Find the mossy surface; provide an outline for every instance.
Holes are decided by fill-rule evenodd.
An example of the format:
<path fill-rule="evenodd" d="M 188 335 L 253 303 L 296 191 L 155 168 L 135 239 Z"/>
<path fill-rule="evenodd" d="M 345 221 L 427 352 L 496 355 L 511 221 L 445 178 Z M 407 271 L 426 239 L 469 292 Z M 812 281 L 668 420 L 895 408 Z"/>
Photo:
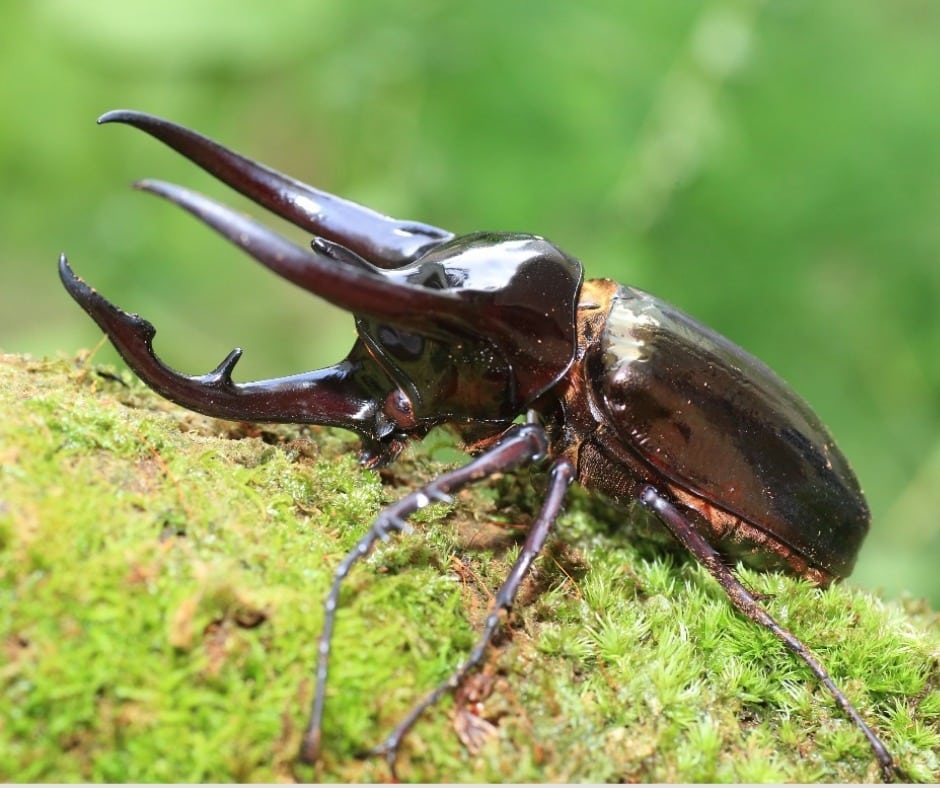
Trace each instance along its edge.
<path fill-rule="evenodd" d="M 382 781 L 390 777 L 384 761 L 357 756 L 379 742 L 422 694 L 448 675 L 469 650 L 492 597 L 516 552 L 536 499 L 540 476 L 505 478 L 420 513 L 413 534 L 382 545 L 350 575 L 341 601 L 325 720 L 323 763 L 301 768 L 294 761 L 311 694 L 315 648 L 332 569 L 368 526 L 377 509 L 439 472 L 446 441 L 433 436 L 381 474 L 359 468 L 352 435 L 317 428 L 257 427 L 204 418 L 166 403 L 127 374 L 71 360 L 40 361 L 9 355 L 0 357 L 0 777 L 7 781 Z M 714 582 L 695 564 L 623 539 L 624 513 L 613 518 L 588 495 L 575 493 L 483 671 L 481 707 L 447 700 L 427 714 L 406 741 L 399 763 L 401 779 L 462 782 L 591 781 L 841 782 L 879 779 L 866 743 L 807 671 L 768 634 L 735 614 Z M 940 780 L 940 624 L 937 614 L 916 602 L 891 606 L 846 584 L 822 592 L 787 577 L 744 572 L 745 583 L 766 597 L 769 611 L 813 648 L 915 781 Z M 492 723 L 492 735 L 475 755 L 466 750 L 457 735 L 476 711 Z"/>

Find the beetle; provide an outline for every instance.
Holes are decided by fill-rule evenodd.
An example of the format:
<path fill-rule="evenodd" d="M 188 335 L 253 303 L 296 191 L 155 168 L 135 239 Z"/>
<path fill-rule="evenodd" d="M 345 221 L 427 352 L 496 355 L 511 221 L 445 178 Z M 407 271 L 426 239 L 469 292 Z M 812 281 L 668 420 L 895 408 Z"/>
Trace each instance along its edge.
<path fill-rule="evenodd" d="M 896 773 L 892 756 L 812 652 L 771 617 L 731 570 L 731 562 L 794 574 L 823 587 L 850 574 L 871 519 L 857 478 L 826 428 L 806 403 L 762 362 L 708 327 L 651 294 L 606 279 L 584 280 L 582 264 L 539 235 L 482 232 L 459 236 L 427 224 L 396 220 L 283 175 L 180 125 L 139 111 L 119 110 L 103 114 L 98 123 L 126 123 L 158 139 L 248 198 L 315 236 L 309 249 L 294 245 L 257 222 L 179 186 L 146 179 L 135 185 L 179 205 L 277 274 L 353 314 L 358 336 L 348 356 L 333 367 L 276 379 L 237 384 L 231 376 L 242 351 L 236 348 L 211 373 L 187 377 L 164 364 L 153 351 L 154 326 L 112 304 L 73 273 L 64 253 L 58 263 L 65 289 L 103 329 L 132 370 L 162 396 L 202 414 L 235 420 L 333 425 L 354 431 L 362 440 L 361 462 L 373 468 L 393 461 L 408 442 L 443 424 L 455 429 L 475 458 L 384 509 L 336 570 L 325 604 L 314 697 L 299 757 L 310 763 L 318 757 L 332 634 L 343 579 L 379 540 L 407 529 L 407 517 L 434 501 L 448 501 L 462 487 L 522 466 L 548 464 L 546 498 L 505 581 L 499 589 L 476 645 L 464 663 L 415 707 L 375 751 L 385 755 L 393 772 L 400 743 L 422 713 L 476 669 L 549 534 L 573 480 L 623 506 L 635 502 L 652 514 L 715 578 L 739 613 L 770 631 L 804 662 L 866 738 L 886 780 Z"/>

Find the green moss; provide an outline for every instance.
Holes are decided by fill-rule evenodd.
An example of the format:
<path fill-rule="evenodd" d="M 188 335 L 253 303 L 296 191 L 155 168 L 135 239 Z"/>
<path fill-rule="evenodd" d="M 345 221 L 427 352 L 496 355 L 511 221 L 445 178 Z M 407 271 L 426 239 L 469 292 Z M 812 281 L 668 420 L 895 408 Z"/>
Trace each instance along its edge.
<path fill-rule="evenodd" d="M 351 435 L 318 429 L 252 427 L 202 418 L 167 404 L 132 379 L 71 362 L 0 356 L 0 777 L 12 781 L 372 781 L 389 776 L 383 761 L 356 756 L 380 741 L 413 703 L 461 662 L 516 549 L 538 483 L 508 478 L 420 514 L 415 534 L 383 545 L 348 578 L 338 621 L 324 731 L 324 761 L 313 769 L 293 763 L 311 692 L 315 650 L 330 574 L 381 506 L 437 472 L 438 437 L 406 454 L 384 477 L 357 467 Z M 770 635 L 737 616 L 701 567 L 620 538 L 587 495 L 577 494 L 521 596 L 507 634 L 484 662 L 493 687 L 483 706 L 497 733 L 475 756 L 462 746 L 454 730 L 452 700 L 433 708 L 408 739 L 399 764 L 402 778 L 438 781 L 859 781 L 879 777 L 865 741 L 797 662 Z M 921 605 L 891 606 L 846 584 L 823 592 L 782 576 L 742 572 L 746 584 L 765 596 L 771 613 L 811 645 L 916 781 L 940 779 L 940 700 L 938 616 Z"/>

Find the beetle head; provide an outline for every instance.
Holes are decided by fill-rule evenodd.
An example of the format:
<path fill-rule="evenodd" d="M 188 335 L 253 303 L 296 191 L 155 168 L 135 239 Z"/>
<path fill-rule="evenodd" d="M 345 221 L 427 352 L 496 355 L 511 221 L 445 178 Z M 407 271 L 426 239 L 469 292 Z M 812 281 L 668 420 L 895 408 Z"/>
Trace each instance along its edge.
<path fill-rule="evenodd" d="M 364 313 L 353 305 L 359 336 L 395 383 L 403 396 L 401 422 L 452 421 L 509 422 L 563 375 L 572 361 L 575 347 L 575 309 L 580 283 L 581 266 L 542 238 L 528 235 L 479 233 L 446 241 L 410 264 L 380 273 L 391 286 L 388 297 L 408 301 L 415 287 L 431 291 L 432 307 L 398 317 Z"/>
<path fill-rule="evenodd" d="M 395 220 L 292 179 L 245 158 L 183 127 L 140 113 L 121 111 L 103 115 L 101 122 L 124 122 L 148 132 L 262 206 L 316 235 L 310 249 L 299 247 L 259 224 L 193 192 L 155 180 L 136 184 L 183 207 L 277 274 L 355 315 L 359 341 L 345 363 L 329 370 L 333 382 L 341 370 L 349 390 L 339 396 L 358 400 L 357 416 L 322 418 L 314 398 L 322 396 L 321 373 L 315 392 L 310 383 L 317 374 L 239 386 L 230 380 L 237 352 L 210 375 L 191 379 L 171 371 L 154 356 L 150 343 L 155 330 L 146 321 L 118 310 L 72 274 L 64 260 L 61 269 L 67 289 L 109 334 L 125 359 L 144 380 L 169 398 L 205 413 L 262 421 L 301 421 L 347 425 L 369 438 L 382 441 L 390 433 L 422 432 L 442 422 L 506 425 L 563 376 L 574 358 L 576 307 L 582 279 L 582 265 L 537 235 L 478 233 L 457 238 L 450 233 L 424 224 Z M 264 401 L 265 384 L 279 384 L 277 405 Z M 212 387 L 211 397 L 193 389 Z M 250 412 L 242 404 L 254 400 Z"/>

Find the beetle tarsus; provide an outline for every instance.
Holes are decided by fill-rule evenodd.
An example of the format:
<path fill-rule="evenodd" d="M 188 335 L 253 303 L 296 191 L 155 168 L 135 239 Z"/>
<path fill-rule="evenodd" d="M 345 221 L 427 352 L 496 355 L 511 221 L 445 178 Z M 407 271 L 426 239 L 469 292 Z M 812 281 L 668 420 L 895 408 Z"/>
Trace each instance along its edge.
<path fill-rule="evenodd" d="M 453 504 L 453 497 L 439 490 L 436 487 L 430 486 L 427 491 L 428 496 L 439 503 L 449 504 Z"/>

